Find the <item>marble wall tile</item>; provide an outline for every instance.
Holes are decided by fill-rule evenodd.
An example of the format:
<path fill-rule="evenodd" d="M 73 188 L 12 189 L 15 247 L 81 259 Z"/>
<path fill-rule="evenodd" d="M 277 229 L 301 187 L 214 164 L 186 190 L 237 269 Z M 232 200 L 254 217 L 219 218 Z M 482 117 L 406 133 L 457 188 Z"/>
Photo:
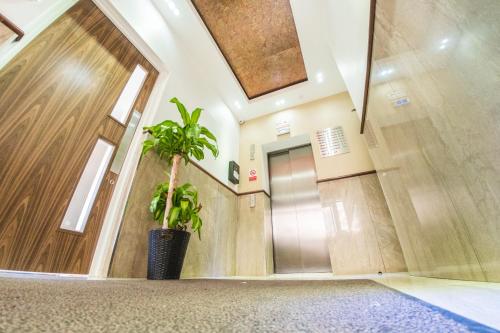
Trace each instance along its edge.
<path fill-rule="evenodd" d="M 384 266 L 385 272 L 402 272 L 407 271 L 406 265 L 395 227 L 391 216 L 379 181 L 376 175 L 366 175 L 359 177 L 362 190 L 376 234 L 378 245 Z"/>
<path fill-rule="evenodd" d="M 188 182 L 196 186 L 199 192 L 199 199 L 203 206 L 200 215 L 204 222 L 201 235 L 201 240 L 194 234 L 192 234 L 183 267 L 181 277 L 194 277 L 213 276 L 214 270 L 214 256 L 217 239 L 216 235 L 217 227 L 218 195 L 219 197 L 218 183 L 206 175 L 195 167 L 191 166 L 186 168 L 182 168 L 179 174 L 179 184 Z"/>
<path fill-rule="evenodd" d="M 148 231 L 159 226 L 151 219 L 148 204 L 156 184 L 165 180 L 165 173 L 161 171 L 164 164 L 158 157 L 151 154 L 142 158 L 138 167 L 132 188 L 128 199 L 125 213 L 116 243 L 109 272 L 109 277 L 120 278 L 146 278 L 147 272 Z M 150 170 L 155 170 L 155 172 L 150 172 Z"/>
<path fill-rule="evenodd" d="M 274 269 L 272 247 L 272 232 L 270 212 L 270 200 L 268 196 L 262 192 L 256 194 L 256 207 L 250 207 L 250 195 L 243 195 L 238 197 L 238 204 L 239 216 L 236 237 L 236 275 L 241 276 L 265 276 L 273 273 Z"/>
<path fill-rule="evenodd" d="M 500 281 L 500 184 L 498 143 L 500 139 L 500 96 L 498 92 L 500 85 L 500 23 L 500 5 L 498 1 L 483 0 L 474 2 L 462 0 L 413 1 L 412 0 L 378 1 L 376 14 L 373 64 L 368 107 L 368 118 L 380 147 L 370 149 L 394 222 L 409 269 L 412 274 L 437 277 L 486 281 Z M 410 101 L 407 105 L 395 107 L 389 97 L 395 92 L 408 96 Z"/>
<path fill-rule="evenodd" d="M 319 183 L 318 187 L 326 222 L 330 230 L 329 243 L 330 257 L 334 274 L 356 274 L 386 272 L 395 272 L 406 271 L 406 267 L 397 236 L 376 175 L 372 174 L 358 177 L 354 177 L 326 182 Z"/>
<path fill-rule="evenodd" d="M 192 165 L 179 170 L 179 183 L 190 182 L 198 188 L 203 207 L 201 215 L 204 221 L 201 241 L 194 233 L 190 241 L 181 277 L 265 276 L 274 273 L 271 212 L 270 199 L 265 193 L 256 193 L 256 207 L 250 208 L 250 195 L 237 196 Z M 337 274 L 350 274 L 403 271 L 405 266 L 389 213 L 375 174 L 319 184 L 320 195 L 331 234 L 330 247 L 333 271 Z M 151 219 L 148 209 L 151 194 L 156 184 L 166 179 L 165 164 L 154 155 L 147 155 L 140 163 L 129 199 L 114 253 L 109 276 L 125 278 L 145 278 L 147 268 L 147 236 L 150 229 L 158 227 Z"/>
<path fill-rule="evenodd" d="M 215 244 L 213 256 L 213 276 L 234 276 L 236 273 L 236 232 L 238 224 L 238 197 L 233 193 L 219 184 L 219 191 L 216 216 L 215 221 L 214 219 L 216 229 L 214 234 Z"/>

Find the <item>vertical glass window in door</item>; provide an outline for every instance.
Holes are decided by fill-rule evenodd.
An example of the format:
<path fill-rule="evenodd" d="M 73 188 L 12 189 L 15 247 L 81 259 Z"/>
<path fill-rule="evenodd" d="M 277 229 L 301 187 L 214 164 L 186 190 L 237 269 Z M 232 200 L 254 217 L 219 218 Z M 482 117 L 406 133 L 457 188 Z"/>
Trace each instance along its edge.
<path fill-rule="evenodd" d="M 141 90 L 147 76 L 148 72 L 144 68 L 139 65 L 137 65 L 121 93 L 110 115 L 114 119 L 123 125 L 126 124 L 130 113 Z"/>
<path fill-rule="evenodd" d="M 100 187 L 105 175 L 112 157 L 115 146 L 103 139 L 99 138 L 89 158 L 71 199 L 60 228 L 71 231 L 83 233 L 84 229 L 89 217 Z"/>

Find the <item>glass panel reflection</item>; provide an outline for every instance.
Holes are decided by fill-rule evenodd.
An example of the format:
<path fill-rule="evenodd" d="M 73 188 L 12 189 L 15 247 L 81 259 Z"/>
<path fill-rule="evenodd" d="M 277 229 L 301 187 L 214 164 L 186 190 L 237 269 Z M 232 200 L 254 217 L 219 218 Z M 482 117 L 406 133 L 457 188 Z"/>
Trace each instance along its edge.
<path fill-rule="evenodd" d="M 117 174 L 119 174 L 124 162 L 133 137 L 138 125 L 142 115 L 140 112 L 134 110 L 118 148 L 117 152 L 111 166 L 111 171 Z"/>
<path fill-rule="evenodd" d="M 98 139 L 82 174 L 68 207 L 60 228 L 71 231 L 79 232 L 83 232 L 93 206 L 96 197 L 110 161 L 114 150 L 114 145 L 102 139 Z"/>
<path fill-rule="evenodd" d="M 137 65 L 123 90 L 116 103 L 111 113 L 111 117 L 116 120 L 122 124 L 126 124 L 129 115 L 140 92 L 148 73 L 146 70 L 139 65 Z"/>

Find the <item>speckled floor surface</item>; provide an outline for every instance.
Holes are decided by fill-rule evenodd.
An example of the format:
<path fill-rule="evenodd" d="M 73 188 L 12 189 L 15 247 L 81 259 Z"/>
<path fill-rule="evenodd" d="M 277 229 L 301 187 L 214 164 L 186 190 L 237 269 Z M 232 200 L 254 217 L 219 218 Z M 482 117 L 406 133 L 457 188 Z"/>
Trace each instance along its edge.
<path fill-rule="evenodd" d="M 0 332 L 413 332 L 498 332 L 492 329 L 435 307 L 369 280 L 305 281 L 258 281 L 210 280 L 154 281 L 126 280 L 100 281 L 12 279 L 0 278 Z"/>

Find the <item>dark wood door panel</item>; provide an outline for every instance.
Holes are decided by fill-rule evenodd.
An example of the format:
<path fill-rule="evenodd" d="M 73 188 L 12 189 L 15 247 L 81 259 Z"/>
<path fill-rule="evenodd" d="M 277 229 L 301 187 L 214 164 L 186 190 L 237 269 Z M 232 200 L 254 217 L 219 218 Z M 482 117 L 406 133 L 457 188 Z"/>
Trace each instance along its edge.
<path fill-rule="evenodd" d="M 58 229 L 53 235 L 54 244 L 63 244 L 64 248 L 63 251 L 55 252 L 55 257 L 50 261 L 51 265 L 51 271 L 56 272 L 64 271 L 68 273 L 75 273 L 88 272 L 94 252 L 94 251 L 102 225 L 102 221 L 104 217 L 116 183 L 118 175 L 110 171 L 108 171 L 95 202 L 93 209 L 86 226 L 83 236 L 78 234 Z"/>
<path fill-rule="evenodd" d="M 95 208 L 83 234 L 76 234 L 60 231 L 59 227 L 68 203 L 98 136 L 118 144 L 125 128 L 108 116 L 137 63 L 150 72 L 135 106 L 142 113 L 158 73 L 154 68 L 133 46 L 90 0 L 79 2 L 38 36 L 7 65 L 0 72 L 0 268 L 34 271 L 78 273 L 87 273 L 108 202 L 112 192 L 112 186 L 104 185 L 97 199 Z"/>

